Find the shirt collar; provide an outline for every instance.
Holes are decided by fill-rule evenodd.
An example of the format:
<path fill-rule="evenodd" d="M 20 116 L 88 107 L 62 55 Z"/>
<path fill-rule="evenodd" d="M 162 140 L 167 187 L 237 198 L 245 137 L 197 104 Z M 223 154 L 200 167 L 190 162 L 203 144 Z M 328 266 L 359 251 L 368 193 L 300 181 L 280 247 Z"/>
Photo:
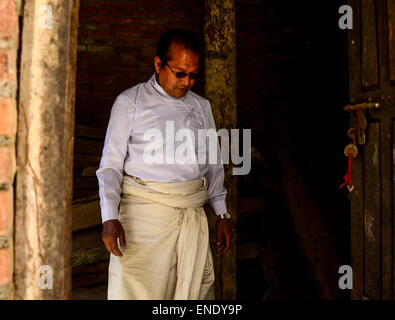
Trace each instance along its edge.
<path fill-rule="evenodd" d="M 176 100 L 185 102 L 186 100 L 186 98 L 189 93 L 189 91 L 182 97 L 181 98 L 177 98 L 173 97 L 170 95 L 161 87 L 156 78 L 156 73 L 155 71 L 150 80 L 153 87 L 163 95 L 167 97 L 168 98 Z"/>

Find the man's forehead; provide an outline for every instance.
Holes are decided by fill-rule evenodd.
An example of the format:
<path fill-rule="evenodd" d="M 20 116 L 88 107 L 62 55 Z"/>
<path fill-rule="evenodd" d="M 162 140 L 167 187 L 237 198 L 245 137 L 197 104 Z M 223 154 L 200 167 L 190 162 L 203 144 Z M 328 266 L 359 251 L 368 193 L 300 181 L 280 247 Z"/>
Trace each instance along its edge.
<path fill-rule="evenodd" d="M 176 69 L 180 71 L 184 71 L 184 72 L 188 71 L 186 66 L 178 65 L 174 64 L 172 67 L 174 69 Z M 198 71 L 200 69 L 199 66 L 197 67 L 193 70 L 191 71 Z"/>
<path fill-rule="evenodd" d="M 193 68 L 196 64 L 196 70 L 198 69 L 199 61 L 199 54 L 192 51 L 186 49 L 181 45 L 176 43 L 172 43 L 170 49 L 170 54 L 171 60 L 169 60 L 174 68 L 182 69 L 186 69 L 189 65 Z"/>
<path fill-rule="evenodd" d="M 190 59 L 185 59 L 185 57 L 181 59 L 175 59 L 174 55 L 171 60 L 168 61 L 168 62 L 171 66 L 173 69 L 177 69 L 180 71 L 186 71 L 191 68 L 193 68 L 192 72 L 193 71 L 195 71 L 199 70 L 199 62 L 198 58 L 195 62 L 194 60 L 190 61 Z"/>

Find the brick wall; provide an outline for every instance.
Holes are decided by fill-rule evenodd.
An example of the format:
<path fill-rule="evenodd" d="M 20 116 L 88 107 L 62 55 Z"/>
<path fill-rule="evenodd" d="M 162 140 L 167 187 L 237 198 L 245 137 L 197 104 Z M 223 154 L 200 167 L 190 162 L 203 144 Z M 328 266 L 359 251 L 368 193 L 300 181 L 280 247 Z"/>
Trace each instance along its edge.
<path fill-rule="evenodd" d="M 13 258 L 13 243 L 12 238 L 13 234 L 14 198 L 13 194 L 14 192 L 13 184 L 16 170 L 15 147 L 15 142 L 17 122 L 16 97 L 17 87 L 17 68 L 16 59 L 18 52 L 18 39 L 19 41 L 18 19 L 19 1 L 11 0 L 3 0 L 0 4 L 0 299 L 8 299 L 12 298 Z"/>
<path fill-rule="evenodd" d="M 146 0 L 127 1 L 123 0 L 100 1 L 94 0 L 81 0 L 80 7 L 77 66 L 76 119 L 76 124 L 89 125 L 106 129 L 112 105 L 117 95 L 124 90 L 142 82 L 147 81 L 154 71 L 153 62 L 156 51 L 156 44 L 161 33 L 170 28 L 177 27 L 189 28 L 201 37 L 202 35 L 203 1 L 199 0 L 164 0 L 160 1 Z M 198 82 L 192 90 L 202 95 L 202 83 Z"/>

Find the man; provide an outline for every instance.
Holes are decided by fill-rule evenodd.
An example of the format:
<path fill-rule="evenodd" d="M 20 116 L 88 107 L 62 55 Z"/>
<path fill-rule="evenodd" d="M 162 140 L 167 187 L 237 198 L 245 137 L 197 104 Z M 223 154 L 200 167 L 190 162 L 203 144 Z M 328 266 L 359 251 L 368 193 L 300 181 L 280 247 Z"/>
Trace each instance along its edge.
<path fill-rule="evenodd" d="M 182 29 L 173 29 L 166 32 L 160 37 L 154 62 L 155 72 L 149 80 L 124 91 L 116 99 L 112 108 L 99 169 L 97 171 L 103 227 L 102 239 L 110 255 L 108 290 L 108 299 L 214 299 L 214 274 L 211 250 L 209 244 L 207 220 L 203 207 L 204 202 L 208 201 L 217 215 L 217 252 L 224 253 L 230 248 L 231 228 L 225 200 L 227 191 L 224 187 L 224 170 L 221 161 L 210 163 L 208 154 L 205 163 L 175 161 L 174 150 L 186 143 L 170 135 L 186 129 L 190 130 L 191 136 L 198 137 L 198 130 L 216 129 L 209 101 L 190 90 L 196 80 L 199 70 L 199 42 L 192 32 Z M 165 150 L 166 160 L 162 162 L 147 162 L 147 155 Z M 146 135 L 154 130 L 166 138 L 153 146 L 151 139 Z M 192 150 L 201 154 L 201 147 L 193 145 Z"/>

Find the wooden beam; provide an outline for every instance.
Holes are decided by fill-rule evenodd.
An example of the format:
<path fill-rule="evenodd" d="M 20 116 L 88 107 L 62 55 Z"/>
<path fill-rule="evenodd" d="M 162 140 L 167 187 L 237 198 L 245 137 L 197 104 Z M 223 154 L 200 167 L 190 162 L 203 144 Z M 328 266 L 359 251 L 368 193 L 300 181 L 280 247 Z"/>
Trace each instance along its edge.
<path fill-rule="evenodd" d="M 72 232 L 80 230 L 94 226 L 101 225 L 101 218 L 100 203 L 99 199 L 94 201 L 89 201 L 85 203 L 81 203 L 79 204 L 73 205 L 72 210 Z"/>
<path fill-rule="evenodd" d="M 75 147 L 74 149 L 76 154 L 80 154 L 97 155 L 101 157 L 104 144 L 104 141 L 100 140 L 86 138 L 80 137 L 76 137 L 75 140 Z"/>
<path fill-rule="evenodd" d="M 20 81 L 20 89 L 18 122 L 17 161 L 15 233 L 15 299 L 71 299 L 71 217 L 74 129 L 76 59 L 79 0 L 70 1 L 52 0 L 45 1 L 46 11 L 42 1 L 31 0 L 24 3 Z M 41 266 L 49 266 L 53 273 L 53 288 L 46 290 L 39 287 Z M 52 12 L 52 24 L 42 24 L 44 15 L 50 8 Z"/>
<path fill-rule="evenodd" d="M 89 126 L 80 125 L 76 124 L 75 129 L 75 136 L 77 137 L 90 138 L 94 138 L 98 140 L 104 141 L 106 132 L 106 130 Z"/>
<path fill-rule="evenodd" d="M 82 176 L 85 177 L 92 176 L 96 177 L 96 171 L 98 170 L 98 166 L 93 166 L 95 167 L 89 167 L 83 168 L 82 172 Z"/>
<path fill-rule="evenodd" d="M 101 156 L 93 155 L 86 155 L 76 154 L 74 157 L 74 167 L 77 168 L 85 168 L 95 166 L 99 166 L 101 158 Z"/>
<path fill-rule="evenodd" d="M 292 215 L 295 230 L 299 238 L 300 245 L 308 260 L 311 266 L 311 270 L 318 285 L 320 290 L 322 299 L 336 299 L 339 295 L 339 290 L 337 279 L 339 278 L 338 269 L 340 266 L 340 262 L 331 238 L 326 229 L 317 210 L 304 185 L 303 179 L 299 174 L 295 166 L 288 156 L 283 156 L 281 160 L 283 171 L 283 175 L 281 180 L 285 196 L 285 200 Z"/>

